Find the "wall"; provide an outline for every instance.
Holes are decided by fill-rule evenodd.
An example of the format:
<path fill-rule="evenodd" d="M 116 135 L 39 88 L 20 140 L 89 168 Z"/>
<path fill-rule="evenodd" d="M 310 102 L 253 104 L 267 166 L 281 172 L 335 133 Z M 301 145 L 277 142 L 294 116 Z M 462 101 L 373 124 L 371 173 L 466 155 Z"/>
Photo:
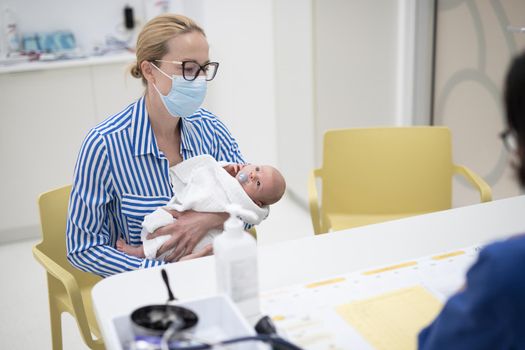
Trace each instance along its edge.
<path fill-rule="evenodd" d="M 396 83 L 397 3 L 390 0 L 369 1 L 363 0 L 348 1 L 344 0 L 319 0 L 314 2 L 315 30 L 314 35 L 315 47 L 316 117 L 316 143 L 320 144 L 324 130 L 336 128 L 383 125 L 391 125 L 395 123 L 396 97 L 395 91 Z M 321 148 L 317 147 L 317 163 L 319 163 Z"/>
<path fill-rule="evenodd" d="M 337 128 L 422 124 L 429 124 L 430 114 L 434 0 L 367 1 L 363 0 L 294 0 L 283 2 L 275 1 L 274 24 L 276 91 L 276 113 L 278 129 L 278 147 L 279 163 L 289 182 L 289 190 L 301 204 L 307 205 L 307 178 L 312 169 L 321 165 L 323 135 L 326 130 Z"/>
<path fill-rule="evenodd" d="M 273 2 L 262 0 L 228 0 L 218 1 L 208 0 L 203 2 L 203 23 L 209 40 L 211 59 L 221 62 L 217 78 L 209 84 L 209 91 L 206 102 L 210 109 L 224 120 L 235 136 L 239 143 L 242 151 L 249 162 L 277 164 L 274 80 L 273 12 Z"/>
<path fill-rule="evenodd" d="M 410 66 L 413 60 L 406 60 L 412 53 L 402 54 L 403 47 L 399 48 L 400 35 L 414 37 L 410 49 L 414 51 L 416 23 L 406 27 L 409 20 L 415 21 L 415 16 L 407 17 L 407 11 L 416 9 L 401 6 L 406 0 L 393 1 L 389 0 L 374 1 L 358 0 L 296 0 L 275 5 L 276 89 L 276 110 L 279 129 L 284 131 L 278 137 L 280 163 L 291 183 L 290 190 L 304 206 L 307 202 L 307 180 L 309 172 L 315 167 L 320 167 L 322 160 L 322 140 L 324 132 L 329 129 L 339 128 L 410 124 L 413 120 L 415 108 L 404 106 L 414 101 L 406 101 L 404 93 L 396 94 L 400 86 L 414 86 L 410 80 L 419 72 Z"/>
<path fill-rule="evenodd" d="M 278 158 L 280 169 L 287 180 L 287 187 L 289 192 L 305 206 L 307 199 L 307 175 L 315 166 L 314 158 L 315 144 L 314 94 L 313 45 L 312 37 L 313 31 L 313 7 L 312 0 L 274 1 L 274 28 L 275 90 Z"/>
<path fill-rule="evenodd" d="M 479 174 L 491 185 L 495 199 L 513 196 L 520 193 L 509 163 L 508 155 L 499 137 L 499 133 L 506 128 L 501 93 L 504 76 L 512 56 L 525 48 L 525 33 L 511 33 L 506 29 L 508 25 L 524 26 L 525 3 L 521 0 L 493 1 L 458 1 L 444 0 L 438 2 L 436 56 L 434 120 L 436 124 L 445 125 L 451 128 L 453 136 L 453 154 L 455 162 L 466 165 Z M 454 180 L 455 206 L 478 202 L 479 197 L 467 182 Z"/>
<path fill-rule="evenodd" d="M 119 111 L 124 105 L 141 95 L 142 87 L 139 81 L 125 75 L 125 69 L 127 62 L 97 65 L 0 74 L 0 123 L 0 162 L 3 166 L 0 176 L 0 191 L 2 200 L 0 204 L 0 242 L 39 235 L 38 224 L 37 197 L 40 193 L 71 183 L 75 163 L 80 145 L 88 130 L 97 123 L 108 116 Z"/>

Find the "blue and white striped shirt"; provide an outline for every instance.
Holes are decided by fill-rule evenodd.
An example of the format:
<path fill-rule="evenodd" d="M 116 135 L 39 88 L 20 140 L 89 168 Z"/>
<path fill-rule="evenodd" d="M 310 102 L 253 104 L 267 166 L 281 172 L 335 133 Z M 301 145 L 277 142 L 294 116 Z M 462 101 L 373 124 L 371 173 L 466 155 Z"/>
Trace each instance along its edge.
<path fill-rule="evenodd" d="M 159 149 L 147 114 L 144 96 L 119 113 L 105 120 L 90 131 L 82 144 L 75 168 L 67 224 L 67 255 L 70 262 L 77 268 L 103 276 L 163 264 L 161 261 L 137 258 L 118 251 L 115 247 L 117 239 L 121 237 L 130 245 L 140 245 L 141 224 L 145 215 L 166 204 L 173 195 L 168 173 L 169 161 Z M 184 160 L 202 154 L 209 154 L 217 160 L 238 163 L 244 163 L 237 143 L 223 123 L 213 114 L 200 108 L 194 115 L 186 119 L 181 119 L 181 155 Z"/>

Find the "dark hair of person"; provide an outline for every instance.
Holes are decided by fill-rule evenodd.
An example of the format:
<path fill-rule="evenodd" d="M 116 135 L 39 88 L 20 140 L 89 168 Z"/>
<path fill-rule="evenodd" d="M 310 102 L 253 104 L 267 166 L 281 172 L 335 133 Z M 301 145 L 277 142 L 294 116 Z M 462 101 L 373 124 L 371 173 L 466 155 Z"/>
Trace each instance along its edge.
<path fill-rule="evenodd" d="M 514 58 L 507 73 L 504 90 L 504 98 L 507 121 L 509 129 L 515 132 L 518 143 L 518 148 L 519 162 L 516 166 L 517 175 L 522 187 L 525 187 L 525 99 L 525 52 Z"/>

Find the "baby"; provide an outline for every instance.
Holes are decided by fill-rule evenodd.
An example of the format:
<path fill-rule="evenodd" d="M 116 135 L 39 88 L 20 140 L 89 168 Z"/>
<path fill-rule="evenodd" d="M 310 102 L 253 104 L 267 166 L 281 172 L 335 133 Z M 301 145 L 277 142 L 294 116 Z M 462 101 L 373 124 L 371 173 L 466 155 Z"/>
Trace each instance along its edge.
<path fill-rule="evenodd" d="M 168 251 L 157 257 L 157 250 L 169 239 L 171 235 L 162 235 L 152 239 L 147 239 L 147 235 L 153 232 L 158 228 L 170 224 L 175 220 L 167 210 L 172 209 L 179 211 L 192 210 L 204 212 L 225 212 L 226 207 L 230 204 L 235 203 L 256 215 L 256 220 L 240 216 L 246 223 L 254 225 L 258 224 L 267 217 L 269 210 L 268 206 L 279 201 L 285 192 L 286 184 L 284 178 L 276 168 L 266 165 L 240 164 L 230 164 L 218 162 L 209 155 L 201 155 L 187 160 L 178 164 L 170 169 L 170 175 L 175 195 L 164 208 L 159 208 L 151 214 L 145 216 L 142 224 L 143 228 L 141 238 L 143 242 L 143 246 L 133 246 L 126 244 L 121 238 L 117 242 L 117 249 L 133 256 L 152 259 L 162 259 L 174 250 Z M 214 237 L 219 234 L 222 230 L 212 230 L 206 234 L 192 251 L 197 252 L 213 241 Z"/>

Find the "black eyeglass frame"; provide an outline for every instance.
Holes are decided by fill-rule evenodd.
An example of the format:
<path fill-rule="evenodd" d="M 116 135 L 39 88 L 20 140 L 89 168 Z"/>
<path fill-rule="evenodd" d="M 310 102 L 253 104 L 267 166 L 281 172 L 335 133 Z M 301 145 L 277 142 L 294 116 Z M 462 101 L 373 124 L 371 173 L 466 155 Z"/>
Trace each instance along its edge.
<path fill-rule="evenodd" d="M 183 78 L 188 81 L 194 81 L 199 75 L 201 71 L 205 73 L 206 81 L 210 81 L 214 79 L 217 73 L 219 66 L 219 62 L 208 62 L 201 66 L 197 61 L 193 60 L 180 61 L 162 60 L 154 60 L 154 62 L 161 62 L 168 63 L 177 64 L 182 66 L 182 70 Z M 198 65 L 199 68 L 194 76 L 188 78 L 186 75 L 186 64 L 190 64 L 189 63 Z M 206 67 L 211 66 L 215 67 L 214 73 L 212 77 L 208 79 Z"/>

